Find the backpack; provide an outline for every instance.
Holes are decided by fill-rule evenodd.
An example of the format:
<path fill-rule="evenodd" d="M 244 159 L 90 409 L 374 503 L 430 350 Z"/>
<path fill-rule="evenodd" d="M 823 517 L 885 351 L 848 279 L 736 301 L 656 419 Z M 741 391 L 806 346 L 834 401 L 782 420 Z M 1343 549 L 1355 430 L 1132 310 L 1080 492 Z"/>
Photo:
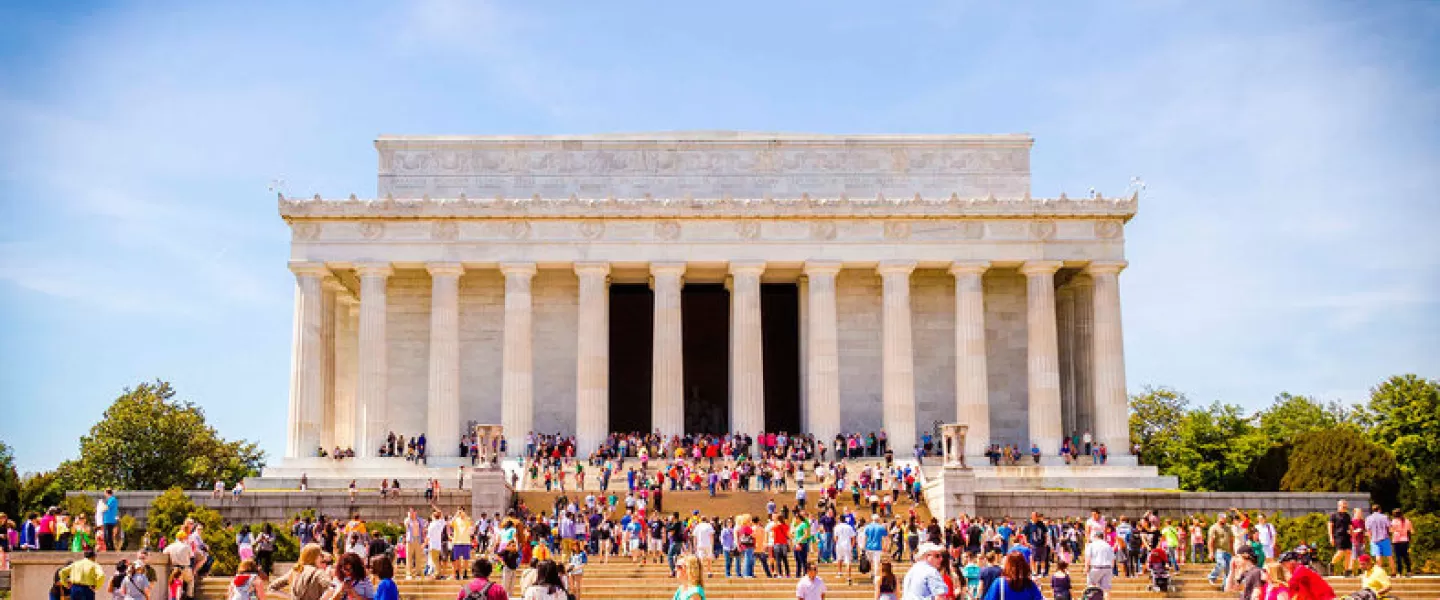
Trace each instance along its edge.
<path fill-rule="evenodd" d="M 464 600 L 488 600 L 488 592 L 494 585 L 493 583 L 487 582 L 485 586 L 480 591 L 472 590 L 465 596 Z"/>

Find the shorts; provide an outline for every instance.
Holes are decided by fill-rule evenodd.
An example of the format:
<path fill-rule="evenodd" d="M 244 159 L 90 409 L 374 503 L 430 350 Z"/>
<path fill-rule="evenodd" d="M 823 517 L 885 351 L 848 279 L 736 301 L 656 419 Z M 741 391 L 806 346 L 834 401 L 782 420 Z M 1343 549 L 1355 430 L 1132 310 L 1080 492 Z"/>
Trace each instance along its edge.
<path fill-rule="evenodd" d="M 628 542 L 628 548 L 631 552 L 640 551 L 640 540 L 632 538 Z"/>
<path fill-rule="evenodd" d="M 709 548 L 697 548 L 695 553 L 697 557 L 703 560 L 708 560 L 713 558 L 713 551 Z"/>
<path fill-rule="evenodd" d="M 1091 587 L 1097 587 L 1108 592 L 1111 588 L 1111 583 L 1113 572 L 1113 566 L 1096 566 L 1089 569 L 1087 576 L 1087 585 Z"/>
<path fill-rule="evenodd" d="M 1348 551 L 1352 550 L 1352 545 L 1350 537 L 1347 535 L 1336 536 L 1335 550 L 1340 551 Z"/>
<path fill-rule="evenodd" d="M 849 564 L 852 562 L 853 550 L 853 546 L 849 544 L 837 543 L 835 550 L 836 558 L 836 562 L 845 564 Z"/>
<path fill-rule="evenodd" d="M 471 544 L 454 544 L 452 547 L 452 560 L 469 560 L 471 557 Z"/>
<path fill-rule="evenodd" d="M 1371 554 L 1375 557 L 1389 557 L 1393 556 L 1391 539 L 1382 539 L 1370 544 L 1371 550 Z"/>

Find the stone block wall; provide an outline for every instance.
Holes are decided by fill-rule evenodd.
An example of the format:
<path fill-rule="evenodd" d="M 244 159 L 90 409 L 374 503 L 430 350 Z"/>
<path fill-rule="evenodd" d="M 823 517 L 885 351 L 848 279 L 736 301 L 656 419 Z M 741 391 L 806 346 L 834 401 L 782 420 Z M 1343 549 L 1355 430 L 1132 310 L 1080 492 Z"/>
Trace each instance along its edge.
<path fill-rule="evenodd" d="M 1014 269 L 991 269 L 983 278 L 986 327 L 987 381 L 989 390 L 991 442 L 1028 444 L 1028 334 L 1026 318 L 1027 303 L 1026 278 Z"/>
<path fill-rule="evenodd" d="M 504 317 L 504 276 L 497 270 L 468 270 L 460 280 L 459 297 L 460 390 L 461 419 L 483 423 L 501 423 L 501 384 Z"/>
<path fill-rule="evenodd" d="M 841 430 L 847 432 L 878 431 L 883 420 L 882 403 L 883 392 L 882 367 L 882 285 L 880 276 L 870 269 L 842 269 L 836 278 L 836 300 L 841 418 Z"/>
<path fill-rule="evenodd" d="M 552 433 L 556 432 L 571 433 L 575 431 L 575 421 L 577 384 L 578 278 L 572 270 L 542 270 L 536 274 L 532 287 L 533 303 L 534 428 L 537 432 Z"/>
<path fill-rule="evenodd" d="M 917 440 L 926 433 L 935 433 L 935 422 L 954 423 L 956 418 L 955 375 L 955 278 L 944 269 L 918 269 L 911 276 L 912 339 L 914 351 Z"/>
<path fill-rule="evenodd" d="M 982 517 L 997 518 L 1006 516 L 1019 517 L 1034 511 L 1051 516 L 1076 517 L 1088 516 L 1091 510 L 1097 509 L 1108 515 L 1142 515 L 1148 510 L 1154 510 L 1163 516 L 1178 517 L 1202 514 L 1211 519 L 1218 513 L 1234 508 L 1250 511 L 1259 510 L 1268 513 L 1280 512 L 1287 516 L 1334 511 L 1337 500 L 1346 499 L 1353 506 L 1366 506 L 1370 502 L 1368 494 L 1356 493 L 1213 492 L 1121 491 L 1089 491 L 1085 490 L 1043 491 L 1028 490 L 1024 491 L 975 491 L 976 512 Z"/>
<path fill-rule="evenodd" d="M 208 491 L 191 491 L 186 493 L 195 504 L 216 510 L 226 522 L 237 524 L 270 522 L 275 523 L 287 522 L 303 510 L 312 509 L 318 514 L 338 518 L 358 513 L 368 521 L 401 523 L 410 507 L 423 511 L 428 505 L 421 490 L 406 490 L 397 497 L 380 498 L 377 489 L 361 491 L 352 502 L 347 491 L 269 491 L 244 494 L 238 501 L 228 492 L 215 500 Z M 151 504 L 162 492 L 154 491 L 118 491 L 121 516 L 132 516 L 143 527 Z M 443 489 L 435 504 L 449 515 L 459 508 L 472 509 L 472 490 Z M 503 487 L 481 494 L 486 500 L 485 506 L 492 506 L 493 500 L 502 498 L 508 504 L 509 487 Z M 69 493 L 84 495 L 85 491 Z"/>
<path fill-rule="evenodd" d="M 425 432 L 427 424 L 431 279 L 423 269 L 397 269 L 390 278 L 387 288 L 387 321 L 386 325 L 388 374 L 387 382 L 389 403 L 386 415 L 389 430 L 410 437 Z"/>

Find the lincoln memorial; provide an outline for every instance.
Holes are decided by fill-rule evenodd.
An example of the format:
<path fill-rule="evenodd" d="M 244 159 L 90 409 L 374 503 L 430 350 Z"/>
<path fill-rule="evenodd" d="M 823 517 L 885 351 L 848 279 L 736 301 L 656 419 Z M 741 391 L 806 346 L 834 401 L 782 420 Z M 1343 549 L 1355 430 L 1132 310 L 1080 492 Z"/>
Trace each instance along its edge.
<path fill-rule="evenodd" d="M 918 438 L 948 422 L 967 425 L 964 455 L 978 458 L 990 443 L 1040 446 L 1049 465 L 1064 437 L 1091 432 L 1117 466 L 1130 465 L 1119 277 L 1125 266 L 1124 227 L 1137 211 L 1137 197 L 1032 197 L 1029 135 L 825 135 L 706 131 L 568 136 L 382 136 L 377 140 L 378 188 L 374 198 L 279 198 L 279 212 L 292 231 L 289 267 L 296 279 L 292 381 L 285 465 L 305 465 L 322 448 L 353 447 L 360 463 L 373 458 L 388 432 L 426 436 L 432 461 L 457 457 L 458 440 L 469 424 L 500 424 L 515 453 L 528 432 L 574 435 L 582 457 L 612 431 L 711 432 L 803 431 L 827 440 L 842 432 L 886 432 L 897 457 L 909 458 Z"/>

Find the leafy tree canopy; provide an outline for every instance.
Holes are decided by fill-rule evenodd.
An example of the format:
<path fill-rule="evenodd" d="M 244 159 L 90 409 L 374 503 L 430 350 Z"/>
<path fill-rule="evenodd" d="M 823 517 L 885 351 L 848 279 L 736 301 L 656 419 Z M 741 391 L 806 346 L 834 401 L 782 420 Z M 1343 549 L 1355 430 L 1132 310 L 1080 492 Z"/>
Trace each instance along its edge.
<path fill-rule="evenodd" d="M 1366 416 L 1371 425 L 1369 432 L 1372 440 L 1394 452 L 1403 486 L 1402 499 L 1405 505 L 1422 510 L 1440 510 L 1440 382 L 1411 374 L 1393 377 L 1372 389 Z"/>
<path fill-rule="evenodd" d="M 1250 464 L 1272 446 L 1253 424 L 1248 415 L 1238 406 L 1216 402 L 1206 409 L 1187 412 L 1176 427 L 1176 442 L 1169 471 L 1178 477 L 1182 488 L 1197 491 L 1236 491 L 1245 489 L 1245 475 Z"/>
<path fill-rule="evenodd" d="M 1355 425 L 1357 421 L 1356 411 L 1336 401 L 1326 404 L 1306 396 L 1281 393 L 1271 405 L 1257 414 L 1258 425 L 1261 432 L 1268 438 L 1278 444 L 1287 444 L 1306 432 L 1328 430 L 1341 425 Z"/>
<path fill-rule="evenodd" d="M 80 488 L 164 489 L 176 486 L 193 489 L 204 486 L 218 479 L 233 481 L 257 474 L 264 461 L 264 453 L 252 442 L 223 440 L 207 422 L 202 410 L 193 404 L 176 399 L 174 390 L 168 382 L 158 380 L 126 390 L 105 412 L 101 420 L 81 439 L 80 456 L 73 464 L 73 483 Z"/>
<path fill-rule="evenodd" d="M 1378 502 L 1388 508 L 1394 508 L 1399 486 L 1399 473 L 1394 455 L 1384 448 L 1368 440 L 1356 428 L 1338 427 L 1333 429 L 1307 432 L 1296 438 L 1290 455 L 1289 466 L 1281 482 L 1282 491 L 1305 492 L 1368 492 Z"/>
<path fill-rule="evenodd" d="M 0 441 L 0 512 L 17 519 L 21 508 L 20 502 L 21 494 L 21 481 L 15 466 L 13 451 L 6 443 Z"/>
<path fill-rule="evenodd" d="M 1130 398 L 1129 428 L 1132 444 L 1140 445 L 1140 459 L 1142 463 L 1158 466 L 1165 473 L 1174 462 L 1179 440 L 1178 436 L 1180 423 L 1190 410 L 1189 401 L 1184 395 L 1172 389 L 1146 387 L 1143 393 Z"/>

